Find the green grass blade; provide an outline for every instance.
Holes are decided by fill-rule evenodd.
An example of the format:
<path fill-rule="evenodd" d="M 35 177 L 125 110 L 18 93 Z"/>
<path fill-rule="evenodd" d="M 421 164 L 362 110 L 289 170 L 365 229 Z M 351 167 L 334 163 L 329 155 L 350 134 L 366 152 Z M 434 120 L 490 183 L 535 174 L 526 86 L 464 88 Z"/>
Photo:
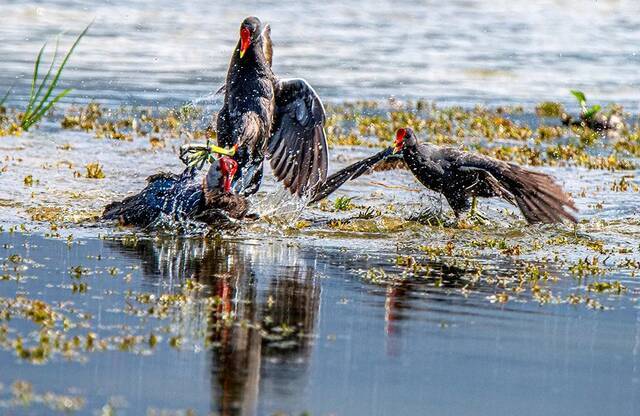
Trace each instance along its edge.
<path fill-rule="evenodd" d="M 587 101 L 586 98 L 585 94 L 581 91 L 577 90 L 570 90 L 571 94 L 575 97 L 580 104 L 581 105 Z"/>
<path fill-rule="evenodd" d="M 6 93 L 0 101 L 0 107 L 3 106 L 9 95 L 13 87 L 14 86 L 10 87 Z"/>
<path fill-rule="evenodd" d="M 45 95 L 41 100 L 35 110 L 33 110 L 33 114 L 38 114 L 49 98 L 52 92 L 56 87 L 61 74 L 65 66 L 71 55 L 81 40 L 85 35 L 91 26 L 93 22 L 92 22 L 82 31 L 75 41 L 70 49 L 67 53 L 59 68 L 48 89 Z M 28 124 L 30 125 L 34 123 Z"/>
<path fill-rule="evenodd" d="M 56 41 L 56 44 L 51 64 L 45 76 L 42 81 L 38 87 L 38 88 L 34 95 L 32 90 L 32 96 L 26 111 L 22 119 L 28 119 L 34 109 L 34 105 L 40 96 L 41 92 L 47 81 L 55 64 L 57 57 L 58 50 L 59 46 L 59 37 Z"/>
<path fill-rule="evenodd" d="M 33 76 L 30 95 L 29 103 L 25 112 L 25 116 L 27 115 L 34 103 L 36 97 L 35 92 L 35 88 L 38 74 L 39 70 L 39 66 L 41 61 L 42 55 L 46 47 L 47 43 L 45 42 L 38 53 L 34 68 Z"/>
<path fill-rule="evenodd" d="M 70 88 L 64 90 L 59 94 L 52 99 L 46 106 L 37 113 L 33 114 L 23 127 L 26 130 L 32 125 L 40 120 L 52 106 L 68 94 L 73 90 Z"/>

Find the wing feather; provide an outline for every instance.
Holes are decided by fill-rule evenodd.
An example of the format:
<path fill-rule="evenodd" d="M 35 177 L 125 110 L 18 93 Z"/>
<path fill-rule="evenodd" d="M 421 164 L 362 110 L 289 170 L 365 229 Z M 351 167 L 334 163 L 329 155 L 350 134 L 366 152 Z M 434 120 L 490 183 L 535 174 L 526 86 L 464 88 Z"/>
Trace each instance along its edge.
<path fill-rule="evenodd" d="M 512 163 L 505 162 L 484 156 L 459 151 L 451 148 L 443 149 L 443 154 L 447 160 L 461 170 L 469 170 L 478 169 L 488 172 L 509 195 L 499 195 L 508 200 L 514 199 L 524 215 L 530 223 L 540 222 L 545 223 L 553 223 L 560 222 L 565 219 L 576 223 L 576 218 L 565 209 L 577 211 L 575 204 L 569 195 L 565 193 L 561 186 L 557 184 L 552 176 L 524 168 Z"/>
<path fill-rule="evenodd" d="M 328 154 L 324 125 L 326 117 L 323 105 L 319 97 L 307 82 L 301 79 L 278 80 L 275 90 L 275 110 L 272 134 L 267 147 L 267 154 L 274 174 L 292 194 L 300 196 L 313 194 L 315 190 L 326 178 L 328 167 Z"/>

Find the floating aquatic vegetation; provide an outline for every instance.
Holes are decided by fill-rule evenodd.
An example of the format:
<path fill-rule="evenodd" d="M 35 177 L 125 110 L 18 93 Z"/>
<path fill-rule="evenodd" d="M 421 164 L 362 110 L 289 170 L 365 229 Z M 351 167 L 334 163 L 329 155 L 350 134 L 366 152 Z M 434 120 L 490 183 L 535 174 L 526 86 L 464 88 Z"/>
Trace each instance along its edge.
<path fill-rule="evenodd" d="M 556 118 L 560 118 L 565 111 L 563 105 L 557 102 L 553 102 L 547 101 L 548 102 L 543 102 L 539 104 L 535 107 L 536 114 L 540 117 Z"/>
<path fill-rule="evenodd" d="M 32 221 L 39 221 L 54 222 L 61 221 L 63 217 L 64 211 L 61 207 L 32 207 L 27 209 L 27 213 L 31 216 Z"/>
<path fill-rule="evenodd" d="M 79 128 L 86 131 L 90 131 L 97 128 L 98 123 L 103 114 L 103 110 L 99 103 L 91 102 L 90 103 L 76 111 L 74 107 L 65 114 L 61 122 L 61 127 L 64 129 L 68 129 Z"/>
<path fill-rule="evenodd" d="M 35 179 L 34 179 L 32 175 L 28 175 L 24 177 L 23 182 L 25 186 L 32 186 L 39 183 L 39 180 Z"/>
<path fill-rule="evenodd" d="M 618 281 L 603 281 L 601 282 L 597 282 L 589 283 L 586 290 L 590 291 L 602 293 L 603 292 L 615 294 L 620 295 L 628 289 Z"/>
<path fill-rule="evenodd" d="M 57 394 L 52 392 L 38 393 L 30 382 L 23 380 L 17 380 L 12 383 L 10 390 L 10 396 L 6 397 L 0 394 L 0 408 L 10 409 L 13 408 L 21 408 L 25 409 L 38 406 L 43 406 L 47 408 L 51 411 L 60 412 L 67 414 L 81 411 L 85 406 L 85 400 L 82 396 Z"/>
<path fill-rule="evenodd" d="M 631 189 L 635 192 L 639 192 L 639 187 L 629 179 L 633 179 L 633 176 L 624 176 L 618 181 L 614 181 L 610 188 L 613 192 L 626 192 Z"/>
<path fill-rule="evenodd" d="M 101 165 L 97 162 L 91 162 L 93 163 L 89 163 L 85 166 L 86 170 L 86 174 L 85 176 L 86 178 L 95 179 L 102 179 L 106 177 L 103 170 Z"/>
<path fill-rule="evenodd" d="M 606 274 L 606 270 L 600 264 L 600 259 L 596 256 L 589 258 L 579 259 L 578 262 L 570 266 L 569 267 L 569 271 L 574 275 L 579 277 L 592 276 L 601 276 Z"/>
<path fill-rule="evenodd" d="M 357 233 L 388 233 L 400 230 L 409 227 L 411 223 L 401 218 L 389 216 L 380 216 L 380 217 L 373 219 L 358 218 L 345 220 L 331 220 L 328 224 L 330 228 L 341 231 L 347 231 Z"/>

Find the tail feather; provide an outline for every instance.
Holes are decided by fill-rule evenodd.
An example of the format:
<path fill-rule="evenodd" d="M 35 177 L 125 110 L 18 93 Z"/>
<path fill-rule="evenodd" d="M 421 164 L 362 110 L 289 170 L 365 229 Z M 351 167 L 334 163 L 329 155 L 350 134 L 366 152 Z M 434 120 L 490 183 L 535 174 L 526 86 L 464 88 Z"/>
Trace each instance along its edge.
<path fill-rule="evenodd" d="M 122 201 L 109 203 L 105 208 L 102 217 L 103 220 L 115 220 L 124 225 L 132 225 L 145 227 L 152 223 L 159 213 L 159 210 L 149 204 L 146 200 L 144 194 L 140 193 L 126 198 Z"/>
<path fill-rule="evenodd" d="M 569 195 L 565 193 L 561 186 L 557 184 L 551 176 L 546 174 L 524 169 L 516 165 L 510 164 L 508 169 L 503 172 L 506 187 L 514 197 L 518 206 L 529 223 L 555 223 L 567 220 L 576 223 L 576 219 L 571 213 L 567 212 L 567 208 L 577 212 L 575 204 Z"/>

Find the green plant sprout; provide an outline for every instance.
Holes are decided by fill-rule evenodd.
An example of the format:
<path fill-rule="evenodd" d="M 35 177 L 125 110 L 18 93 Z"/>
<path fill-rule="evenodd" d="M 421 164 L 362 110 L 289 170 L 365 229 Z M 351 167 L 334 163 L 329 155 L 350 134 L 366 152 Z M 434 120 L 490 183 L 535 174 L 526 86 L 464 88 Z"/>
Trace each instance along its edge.
<path fill-rule="evenodd" d="M 53 78 L 47 86 L 47 82 L 51 76 L 57 55 L 59 41 L 56 41 L 56 46 L 52 61 L 46 74 L 38 85 L 38 76 L 42 55 L 47 45 L 45 41 L 37 56 L 34 68 L 29 101 L 20 123 L 21 128 L 26 131 L 33 125 L 39 122 L 44 115 L 61 99 L 70 93 L 72 89 L 68 88 L 52 97 L 53 92 L 57 85 L 60 78 L 61 74 L 71 55 L 92 24 L 92 22 L 81 32 L 65 56 L 64 59 L 58 68 Z"/>
<path fill-rule="evenodd" d="M 334 207 L 336 211 L 347 211 L 352 209 L 353 205 L 352 201 L 354 197 L 341 196 L 337 198 L 336 199 L 334 203 Z"/>
<path fill-rule="evenodd" d="M 582 116 L 583 119 L 590 119 L 594 117 L 601 109 L 601 105 L 594 105 L 587 109 L 587 100 L 585 95 L 582 91 L 576 90 L 570 90 L 571 94 L 576 98 L 581 108 Z"/>

